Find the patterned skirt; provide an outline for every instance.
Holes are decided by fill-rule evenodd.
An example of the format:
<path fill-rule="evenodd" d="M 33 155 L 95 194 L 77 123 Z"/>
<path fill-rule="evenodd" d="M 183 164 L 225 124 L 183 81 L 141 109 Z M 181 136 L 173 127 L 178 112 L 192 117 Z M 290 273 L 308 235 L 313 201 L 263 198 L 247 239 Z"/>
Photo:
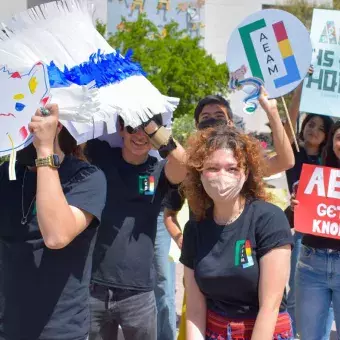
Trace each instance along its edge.
<path fill-rule="evenodd" d="M 255 323 L 256 319 L 246 319 L 242 320 L 229 319 L 225 317 L 219 315 L 211 311 L 208 311 L 207 317 L 206 336 L 206 340 L 251 340 L 253 330 Z M 291 319 L 287 311 L 279 314 L 274 333 L 273 340 L 294 340 L 293 332 L 292 331 Z"/>

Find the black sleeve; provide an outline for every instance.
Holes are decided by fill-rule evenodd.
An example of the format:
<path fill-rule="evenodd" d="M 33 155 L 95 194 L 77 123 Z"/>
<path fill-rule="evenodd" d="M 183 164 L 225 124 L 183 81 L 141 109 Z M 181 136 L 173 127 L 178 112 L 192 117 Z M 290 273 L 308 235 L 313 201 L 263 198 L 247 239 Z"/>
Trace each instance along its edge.
<path fill-rule="evenodd" d="M 98 140 L 100 139 L 91 139 L 93 140 L 89 140 L 86 144 L 85 150 L 84 151 L 85 155 L 90 162 L 97 165 L 101 160 L 106 159 L 107 156 L 108 158 L 109 153 L 112 149 L 108 143 L 109 142 L 103 141 Z"/>
<path fill-rule="evenodd" d="M 188 221 L 184 227 L 183 242 L 180 260 L 180 262 L 184 265 L 189 268 L 194 269 L 194 265 L 196 256 L 197 232 L 197 226 L 196 222 L 192 221 Z"/>
<path fill-rule="evenodd" d="M 82 170 L 72 181 L 65 195 L 67 201 L 69 205 L 76 207 L 93 215 L 98 221 L 97 226 L 101 219 L 102 212 L 104 208 L 106 200 L 106 179 L 104 173 L 96 167 L 92 166 L 88 169 Z"/>
<path fill-rule="evenodd" d="M 165 172 L 165 166 L 167 162 L 167 159 L 163 159 L 159 161 L 157 159 L 157 170 L 158 176 L 155 172 L 155 177 L 156 175 L 159 179 L 158 185 L 161 190 L 162 190 L 163 194 L 163 199 L 162 204 L 164 205 L 165 198 L 167 194 L 169 191 L 170 190 L 178 188 L 178 184 L 172 184 L 167 178 Z"/>
<path fill-rule="evenodd" d="M 256 227 L 256 238 L 257 248 L 256 252 L 259 259 L 273 249 L 279 247 L 286 245 L 291 245 L 292 247 L 294 243 L 293 238 L 288 221 L 283 211 L 279 208 L 273 205 L 273 213 L 267 218 L 261 219 Z"/>
<path fill-rule="evenodd" d="M 179 191 L 179 187 L 178 185 L 171 188 L 170 187 L 163 201 L 163 206 L 168 209 L 174 211 L 179 211 L 182 209 L 184 202 L 184 198 L 180 195 Z"/>
<path fill-rule="evenodd" d="M 8 171 L 8 167 L 5 161 L 4 163 L 0 165 L 0 183 L 1 183 L 4 177 L 6 170 L 7 169 Z"/>

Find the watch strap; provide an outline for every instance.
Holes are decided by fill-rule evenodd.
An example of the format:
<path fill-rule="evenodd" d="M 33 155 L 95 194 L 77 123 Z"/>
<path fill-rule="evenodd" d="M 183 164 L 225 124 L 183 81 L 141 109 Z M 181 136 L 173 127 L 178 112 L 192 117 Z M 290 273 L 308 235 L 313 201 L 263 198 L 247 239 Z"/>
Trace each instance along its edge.
<path fill-rule="evenodd" d="M 42 158 L 37 158 L 35 161 L 36 167 L 44 167 L 46 166 L 54 168 L 58 168 L 60 167 L 56 165 L 54 161 L 54 155 L 49 155 L 49 156 Z"/>

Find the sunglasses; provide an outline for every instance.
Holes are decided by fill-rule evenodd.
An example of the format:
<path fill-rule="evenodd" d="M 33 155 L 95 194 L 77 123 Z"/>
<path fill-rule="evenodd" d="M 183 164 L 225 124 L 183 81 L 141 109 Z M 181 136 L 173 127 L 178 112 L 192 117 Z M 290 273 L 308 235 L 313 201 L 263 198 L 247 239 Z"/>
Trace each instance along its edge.
<path fill-rule="evenodd" d="M 144 126 L 142 125 L 135 128 L 130 127 L 132 126 L 126 126 L 126 131 L 130 134 L 134 134 L 138 132 L 143 129 Z"/>
<path fill-rule="evenodd" d="M 135 128 L 133 128 L 130 126 L 126 126 L 126 131 L 130 134 L 134 134 L 140 131 L 141 130 L 145 131 L 144 130 L 146 124 L 144 122 L 143 124 Z M 162 125 L 165 127 L 166 127 L 166 125 Z"/>

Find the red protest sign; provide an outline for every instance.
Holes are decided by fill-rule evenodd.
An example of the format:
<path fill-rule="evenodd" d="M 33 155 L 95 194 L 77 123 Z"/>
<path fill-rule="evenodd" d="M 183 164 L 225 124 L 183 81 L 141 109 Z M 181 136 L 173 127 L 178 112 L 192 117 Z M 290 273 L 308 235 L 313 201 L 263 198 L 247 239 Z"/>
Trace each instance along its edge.
<path fill-rule="evenodd" d="M 294 208 L 294 226 L 297 231 L 308 234 L 330 238 L 340 239 L 340 169 L 304 164 L 298 185 L 297 198 L 300 204 Z"/>

